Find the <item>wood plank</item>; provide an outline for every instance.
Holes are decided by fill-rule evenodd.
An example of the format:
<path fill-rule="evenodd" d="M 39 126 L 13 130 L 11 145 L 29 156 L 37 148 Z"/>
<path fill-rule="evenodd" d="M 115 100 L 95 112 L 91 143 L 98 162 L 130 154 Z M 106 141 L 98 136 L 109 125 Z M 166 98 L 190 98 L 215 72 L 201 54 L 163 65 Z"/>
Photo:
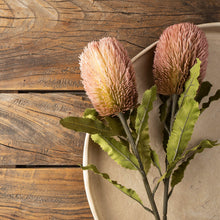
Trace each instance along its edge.
<path fill-rule="evenodd" d="M 135 55 L 158 38 L 164 28 L 174 23 L 189 21 L 196 23 L 212 22 L 220 20 L 220 0 L 205 1 L 197 0 L 192 1 L 184 0 L 165 0 L 161 1 L 157 0 L 128 0 L 101 1 L 89 0 L 62 0 L 64 1 L 56 0 L 0 0 L 0 39 L 1 43 L 0 48 L 0 90 L 79 90 L 83 89 L 80 81 L 78 61 L 78 57 L 85 45 L 90 41 L 101 38 L 105 36 L 113 36 L 118 38 L 128 50 L 131 57 Z"/>
<path fill-rule="evenodd" d="M 82 163 L 82 155 L 84 139 L 84 134 L 75 132 L 65 128 L 60 125 L 59 122 L 61 118 L 69 116 L 81 116 L 86 108 L 91 107 L 90 102 L 85 98 L 68 93 L 52 93 L 42 94 L 38 93 L 16 94 L 10 93 L 8 94 L 0 93 L 0 165 L 39 165 L 73 165 Z"/>
<path fill-rule="evenodd" d="M 4 169 L 0 169 L 0 220 L 17 219 L 27 220 L 34 219 L 40 219 L 44 220 L 55 219 L 78 219 L 82 220 L 87 219 L 93 219 L 88 205 L 86 195 L 85 195 L 81 169 L 77 168 L 67 168 L 33 169 Z"/>

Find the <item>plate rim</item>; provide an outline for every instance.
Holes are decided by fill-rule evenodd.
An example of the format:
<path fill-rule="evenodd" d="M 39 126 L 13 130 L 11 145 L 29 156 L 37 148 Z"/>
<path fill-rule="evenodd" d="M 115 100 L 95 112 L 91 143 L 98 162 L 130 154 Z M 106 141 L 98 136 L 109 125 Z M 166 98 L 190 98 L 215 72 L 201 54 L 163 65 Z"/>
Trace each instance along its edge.
<path fill-rule="evenodd" d="M 83 170 L 83 174 L 84 186 L 86 194 L 90 209 L 95 220 L 99 220 L 99 219 L 96 208 L 94 204 L 91 192 L 89 181 L 89 174 L 88 170 Z M 83 149 L 83 166 L 87 166 L 88 164 L 88 148 L 89 144 L 90 134 L 86 133 Z M 131 59 L 132 63 L 133 63 L 141 57 L 154 47 L 155 47 L 158 41 L 154 42 L 141 51 Z M 206 23 L 198 24 L 197 26 L 203 29 L 204 28 L 215 28 L 220 27 L 220 22 L 212 22 L 210 23 Z"/>

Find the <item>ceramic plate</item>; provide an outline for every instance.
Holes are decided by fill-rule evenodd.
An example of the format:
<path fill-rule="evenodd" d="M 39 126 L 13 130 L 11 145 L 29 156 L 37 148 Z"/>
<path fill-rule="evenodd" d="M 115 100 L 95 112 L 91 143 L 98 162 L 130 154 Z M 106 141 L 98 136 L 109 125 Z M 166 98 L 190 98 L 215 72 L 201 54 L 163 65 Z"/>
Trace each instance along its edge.
<path fill-rule="evenodd" d="M 208 219 L 215 220 L 220 220 L 220 177 L 219 173 L 220 165 L 220 148 L 216 147 L 215 149 L 206 150 L 201 154 L 197 155 L 187 168 L 183 181 L 176 187 L 170 200 L 168 210 L 168 220 L 206 220 Z M 154 218 L 151 214 L 147 212 L 137 203 L 125 195 L 105 180 L 89 171 L 84 171 L 84 180 L 86 192 L 90 207 L 95 220 L 153 220 Z M 100 171 L 108 173 L 113 180 L 116 180 L 123 185 L 136 191 L 146 206 L 150 207 L 142 182 L 141 177 L 137 171 L 132 171 L 122 168 L 107 156 L 107 154 L 100 149 L 100 147 L 92 143 L 88 135 L 86 135 L 83 158 L 83 165 L 91 164 L 95 164 Z M 200 27 L 205 31 L 209 44 L 209 60 L 206 79 L 213 84 L 212 93 L 220 87 L 220 61 L 220 23 L 201 24 Z M 220 127 L 220 102 L 213 102 L 210 108 L 201 115 L 196 125 L 194 133 L 192 138 L 191 145 L 195 145 L 202 138 L 219 139 Z M 137 75 L 137 86 L 140 98 L 145 90 L 153 84 L 152 71 L 153 58 L 156 42 L 145 49 L 132 59 Z M 150 128 L 151 146 L 156 150 L 159 155 L 161 163 L 164 159 L 164 155 L 161 144 L 162 137 L 158 136 L 160 128 L 157 107 L 150 113 Z M 148 175 L 149 181 L 152 188 L 157 183 L 159 176 L 156 170 L 152 167 Z M 161 184 L 156 194 L 156 200 L 159 210 L 162 210 L 163 190 L 163 184 Z M 155 103 L 156 107 L 160 103 Z"/>

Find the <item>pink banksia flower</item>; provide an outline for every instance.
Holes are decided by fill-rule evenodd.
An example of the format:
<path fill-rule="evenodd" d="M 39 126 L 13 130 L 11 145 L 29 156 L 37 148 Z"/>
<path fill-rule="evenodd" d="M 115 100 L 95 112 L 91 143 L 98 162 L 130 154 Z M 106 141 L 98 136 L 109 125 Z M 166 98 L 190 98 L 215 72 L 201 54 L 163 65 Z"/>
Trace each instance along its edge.
<path fill-rule="evenodd" d="M 98 41 L 94 41 L 88 44 L 88 45 L 80 56 L 80 66 L 82 81 L 86 92 L 94 107 L 101 116 L 116 115 L 117 113 L 124 112 L 134 107 L 137 103 L 137 96 L 138 98 L 136 87 L 135 73 L 130 59 L 128 56 L 127 52 L 119 42 L 114 38 L 106 37 Z"/>
<path fill-rule="evenodd" d="M 171 26 L 164 30 L 157 44 L 154 60 L 153 71 L 155 82 L 157 86 L 158 93 L 165 95 L 178 94 L 182 93 L 184 84 L 188 77 L 190 72 L 191 67 L 196 63 L 196 58 L 201 59 L 200 75 L 198 79 L 201 82 L 205 77 L 208 59 L 208 43 L 204 32 L 200 28 L 193 24 L 189 23 L 179 23 Z"/>

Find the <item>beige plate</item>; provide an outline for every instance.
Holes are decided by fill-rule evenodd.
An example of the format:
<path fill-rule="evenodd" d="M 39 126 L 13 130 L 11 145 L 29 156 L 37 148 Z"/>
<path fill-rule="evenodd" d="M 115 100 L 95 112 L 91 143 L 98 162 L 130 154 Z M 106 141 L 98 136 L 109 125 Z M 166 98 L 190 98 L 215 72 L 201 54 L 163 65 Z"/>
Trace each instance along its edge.
<path fill-rule="evenodd" d="M 220 167 L 220 147 L 214 149 L 206 150 L 201 154 L 197 155 L 187 168 L 184 179 L 175 189 L 169 203 L 168 216 L 169 220 L 220 220 L 220 177 L 219 173 Z M 149 220 L 154 219 L 152 215 L 144 210 L 140 205 L 125 195 L 108 182 L 104 180 L 99 176 L 84 170 L 84 180 L 87 197 L 95 220 Z M 135 189 L 141 198 L 145 205 L 149 206 L 139 173 L 122 168 L 109 158 L 98 146 L 93 144 L 87 135 L 85 140 L 83 160 L 83 165 L 91 164 L 95 164 L 100 171 L 108 173 L 113 180 L 115 180 L 129 188 Z M 209 43 L 209 61 L 206 79 L 213 84 L 212 93 L 219 87 L 220 79 L 220 23 L 201 24 L 200 26 L 206 33 Z M 213 102 L 210 108 L 201 115 L 198 121 L 192 138 L 191 145 L 195 145 L 203 138 L 210 138 L 215 140 L 220 138 L 220 119 L 219 115 L 220 107 L 220 102 Z M 152 70 L 153 54 L 156 43 L 154 43 L 132 59 L 137 75 L 138 91 L 140 95 L 153 84 L 151 68 Z M 164 161 L 164 155 L 161 144 L 161 136 L 159 135 L 160 124 L 158 118 L 158 112 L 154 109 L 150 116 L 150 124 L 151 146 L 156 150 L 159 155 L 161 163 Z M 152 167 L 148 175 L 152 188 L 156 183 L 159 176 L 157 171 Z M 162 210 L 163 186 L 161 184 L 156 194 L 156 201 L 160 210 Z M 158 102 L 154 105 L 158 106 Z"/>

